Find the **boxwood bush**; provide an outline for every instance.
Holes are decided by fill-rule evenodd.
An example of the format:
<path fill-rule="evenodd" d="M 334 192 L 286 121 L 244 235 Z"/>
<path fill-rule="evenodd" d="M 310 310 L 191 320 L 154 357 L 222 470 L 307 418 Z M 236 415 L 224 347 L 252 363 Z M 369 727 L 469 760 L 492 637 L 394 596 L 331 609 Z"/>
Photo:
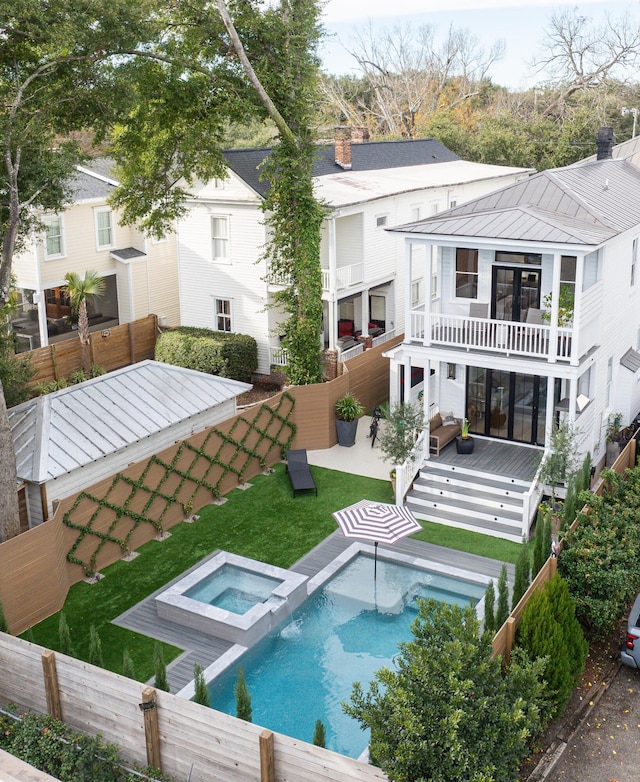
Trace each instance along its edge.
<path fill-rule="evenodd" d="M 167 363 L 245 382 L 250 382 L 253 374 L 257 368 L 257 345 L 255 339 L 247 335 L 219 332 L 204 328 L 184 327 L 184 326 L 161 334 L 156 342 L 155 359 Z"/>

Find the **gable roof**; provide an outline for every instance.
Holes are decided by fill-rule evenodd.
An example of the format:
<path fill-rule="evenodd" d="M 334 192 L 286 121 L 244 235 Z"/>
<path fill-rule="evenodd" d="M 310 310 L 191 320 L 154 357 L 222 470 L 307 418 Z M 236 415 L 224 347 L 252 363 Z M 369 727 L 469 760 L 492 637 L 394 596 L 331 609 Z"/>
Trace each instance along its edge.
<path fill-rule="evenodd" d="M 117 451 L 230 399 L 252 387 L 248 384 L 151 360 L 147 360 L 47 395 L 33 399 L 9 409 L 9 419 L 13 436 L 18 476 L 21 480 L 43 483 Z"/>
<path fill-rule="evenodd" d="M 352 143 L 351 148 L 352 167 L 348 172 L 359 172 L 399 168 L 455 161 L 460 158 L 434 138 L 425 139 Z M 223 153 L 226 162 L 230 169 L 255 191 L 263 197 L 267 194 L 269 183 L 265 180 L 261 182 L 259 169 L 264 160 L 269 156 L 272 148 L 253 148 L 249 149 L 228 150 Z M 323 177 L 332 174 L 348 174 L 342 167 L 335 163 L 334 144 L 318 146 L 314 163 L 313 177 Z"/>
<path fill-rule="evenodd" d="M 596 246 L 610 238 L 640 223 L 640 169 L 622 159 L 609 159 L 545 171 L 489 194 L 472 200 L 431 218 L 390 229 L 409 233 L 494 238 L 509 240 L 591 245 Z"/>

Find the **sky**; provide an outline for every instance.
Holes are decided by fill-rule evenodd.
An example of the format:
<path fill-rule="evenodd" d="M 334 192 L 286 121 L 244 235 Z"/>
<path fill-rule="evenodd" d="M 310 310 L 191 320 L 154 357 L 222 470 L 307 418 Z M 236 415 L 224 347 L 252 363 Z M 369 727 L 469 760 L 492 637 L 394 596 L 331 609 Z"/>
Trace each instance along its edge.
<path fill-rule="evenodd" d="M 329 37 L 320 50 L 324 70 L 333 74 L 358 73 L 355 61 L 346 51 L 356 29 L 364 30 L 371 23 L 375 30 L 388 29 L 409 24 L 418 26 L 432 24 L 443 36 L 452 23 L 454 27 L 471 30 L 487 51 L 496 40 L 503 39 L 506 45 L 505 57 L 494 66 L 490 73 L 494 83 L 515 89 L 532 87 L 542 79 L 528 65 L 539 52 L 545 29 L 553 12 L 577 7 L 580 13 L 599 22 L 603 22 L 606 11 L 615 19 L 627 11 L 635 18 L 640 18 L 640 0 L 602 2 L 587 0 L 549 3 L 544 0 L 424 0 L 328 0 L 325 7 L 324 25 Z M 388 15 L 388 8 L 394 8 L 395 15 Z"/>

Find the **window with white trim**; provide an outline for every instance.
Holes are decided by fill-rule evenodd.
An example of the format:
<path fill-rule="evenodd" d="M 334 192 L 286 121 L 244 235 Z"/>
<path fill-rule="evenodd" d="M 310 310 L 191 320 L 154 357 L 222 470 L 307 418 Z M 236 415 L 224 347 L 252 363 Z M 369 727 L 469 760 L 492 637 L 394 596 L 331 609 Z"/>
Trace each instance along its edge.
<path fill-rule="evenodd" d="M 211 220 L 212 254 L 212 260 L 216 262 L 226 263 L 230 263 L 229 230 L 229 220 L 228 216 L 212 215 Z"/>
<path fill-rule="evenodd" d="M 107 207 L 103 208 L 99 208 L 94 211 L 96 236 L 96 247 L 98 250 L 110 248 L 114 246 L 112 218 L 112 211 Z"/>
<path fill-rule="evenodd" d="M 411 207 L 411 221 L 414 222 L 419 221 L 421 218 L 421 206 L 419 205 L 415 205 Z"/>
<path fill-rule="evenodd" d="M 630 283 L 631 287 L 635 286 L 637 274 L 638 245 L 638 238 L 634 238 L 632 245 L 632 253 L 631 266 Z"/>
<path fill-rule="evenodd" d="M 412 308 L 419 306 L 422 302 L 421 290 L 422 286 L 422 282 L 421 278 L 416 280 L 412 281 L 411 288 L 411 304 Z"/>
<path fill-rule="evenodd" d="M 64 249 L 62 216 L 57 214 L 49 214 L 44 216 L 42 221 L 44 226 L 44 255 L 45 259 L 49 259 L 63 257 L 65 253 Z"/>
<path fill-rule="evenodd" d="M 613 363 L 613 359 L 611 356 L 608 360 L 607 369 L 607 375 L 606 398 L 606 406 L 609 407 L 611 406 L 612 392 Z"/>
<path fill-rule="evenodd" d="M 232 332 L 231 315 L 231 301 L 228 299 L 222 299 L 216 298 L 214 299 L 215 319 L 215 330 L 228 333 Z"/>
<path fill-rule="evenodd" d="M 476 299 L 478 286 L 478 250 L 467 248 L 456 248 L 455 296 L 461 298 Z"/>
<path fill-rule="evenodd" d="M 438 265 L 434 257 L 432 261 L 431 270 L 431 297 L 433 301 L 439 297 L 439 286 L 438 269 Z"/>

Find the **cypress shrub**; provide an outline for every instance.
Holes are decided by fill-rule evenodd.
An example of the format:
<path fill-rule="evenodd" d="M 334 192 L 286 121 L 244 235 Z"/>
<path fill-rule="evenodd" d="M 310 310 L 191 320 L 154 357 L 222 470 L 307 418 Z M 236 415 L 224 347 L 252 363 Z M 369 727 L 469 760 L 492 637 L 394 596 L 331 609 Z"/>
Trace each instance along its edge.
<path fill-rule="evenodd" d="M 64 612 L 60 612 L 58 627 L 59 631 L 59 649 L 64 654 L 75 657 L 75 652 L 72 646 L 69 627 Z"/>
<path fill-rule="evenodd" d="M 532 573 L 531 576 L 533 580 L 542 566 L 548 555 L 545 556 L 544 543 L 544 526 L 547 513 L 547 507 L 543 502 L 539 508 L 537 514 L 534 538 L 533 551 Z"/>
<path fill-rule="evenodd" d="M 94 624 L 90 624 L 89 643 L 88 662 L 99 667 L 104 667 L 101 644 L 101 641 L 97 630 Z"/>
<path fill-rule="evenodd" d="M 515 641 L 533 658 L 547 657 L 547 662 L 544 677 L 548 684 L 550 698 L 553 702 L 553 714 L 561 712 L 568 702 L 572 692 L 582 673 L 588 652 L 588 646 L 581 627 L 575 615 L 575 604 L 566 583 L 557 573 L 546 585 L 532 596 L 523 613 Z"/>
<path fill-rule="evenodd" d="M 209 694 L 205 680 L 202 666 L 196 663 L 194 666 L 194 681 L 195 689 L 193 701 L 201 705 L 208 707 L 210 706 Z"/>
<path fill-rule="evenodd" d="M 8 633 L 8 624 L 6 620 L 2 606 L 1 602 L 0 605 L 0 632 Z"/>
<path fill-rule="evenodd" d="M 484 632 L 488 632 L 493 636 L 496 631 L 495 606 L 495 589 L 493 580 L 491 580 L 488 585 L 485 594 L 484 625 Z"/>
<path fill-rule="evenodd" d="M 563 505 L 562 512 L 562 516 L 561 531 L 566 530 L 574 521 L 576 514 L 577 497 L 576 494 L 576 485 L 579 481 L 579 477 L 577 475 L 575 479 L 571 479 L 568 483 L 566 495 Z"/>
<path fill-rule="evenodd" d="M 317 719 L 315 725 L 314 733 L 313 738 L 313 744 L 324 748 L 326 745 L 326 733 L 324 724 L 321 719 Z"/>
<path fill-rule="evenodd" d="M 522 543 L 515 566 L 515 573 L 511 607 L 514 608 L 525 593 L 530 583 L 530 562 L 527 537 L 523 537 Z"/>
<path fill-rule="evenodd" d="M 234 688 L 234 692 L 236 700 L 236 716 L 248 722 L 252 721 L 251 697 L 248 691 L 242 667 L 238 667 L 237 680 Z"/>
<path fill-rule="evenodd" d="M 154 648 L 154 661 L 155 677 L 154 684 L 155 688 L 168 692 L 171 690 L 167 679 L 166 668 L 163 657 L 162 647 L 160 643 L 156 641 Z"/>
<path fill-rule="evenodd" d="M 123 652 L 122 675 L 130 679 L 135 679 L 135 671 L 133 661 L 130 655 L 128 648 L 125 647 Z"/>
<path fill-rule="evenodd" d="M 496 615 L 496 628 L 499 629 L 505 622 L 509 615 L 509 601 L 507 575 L 506 565 L 503 564 L 498 581 L 498 597 Z"/>

